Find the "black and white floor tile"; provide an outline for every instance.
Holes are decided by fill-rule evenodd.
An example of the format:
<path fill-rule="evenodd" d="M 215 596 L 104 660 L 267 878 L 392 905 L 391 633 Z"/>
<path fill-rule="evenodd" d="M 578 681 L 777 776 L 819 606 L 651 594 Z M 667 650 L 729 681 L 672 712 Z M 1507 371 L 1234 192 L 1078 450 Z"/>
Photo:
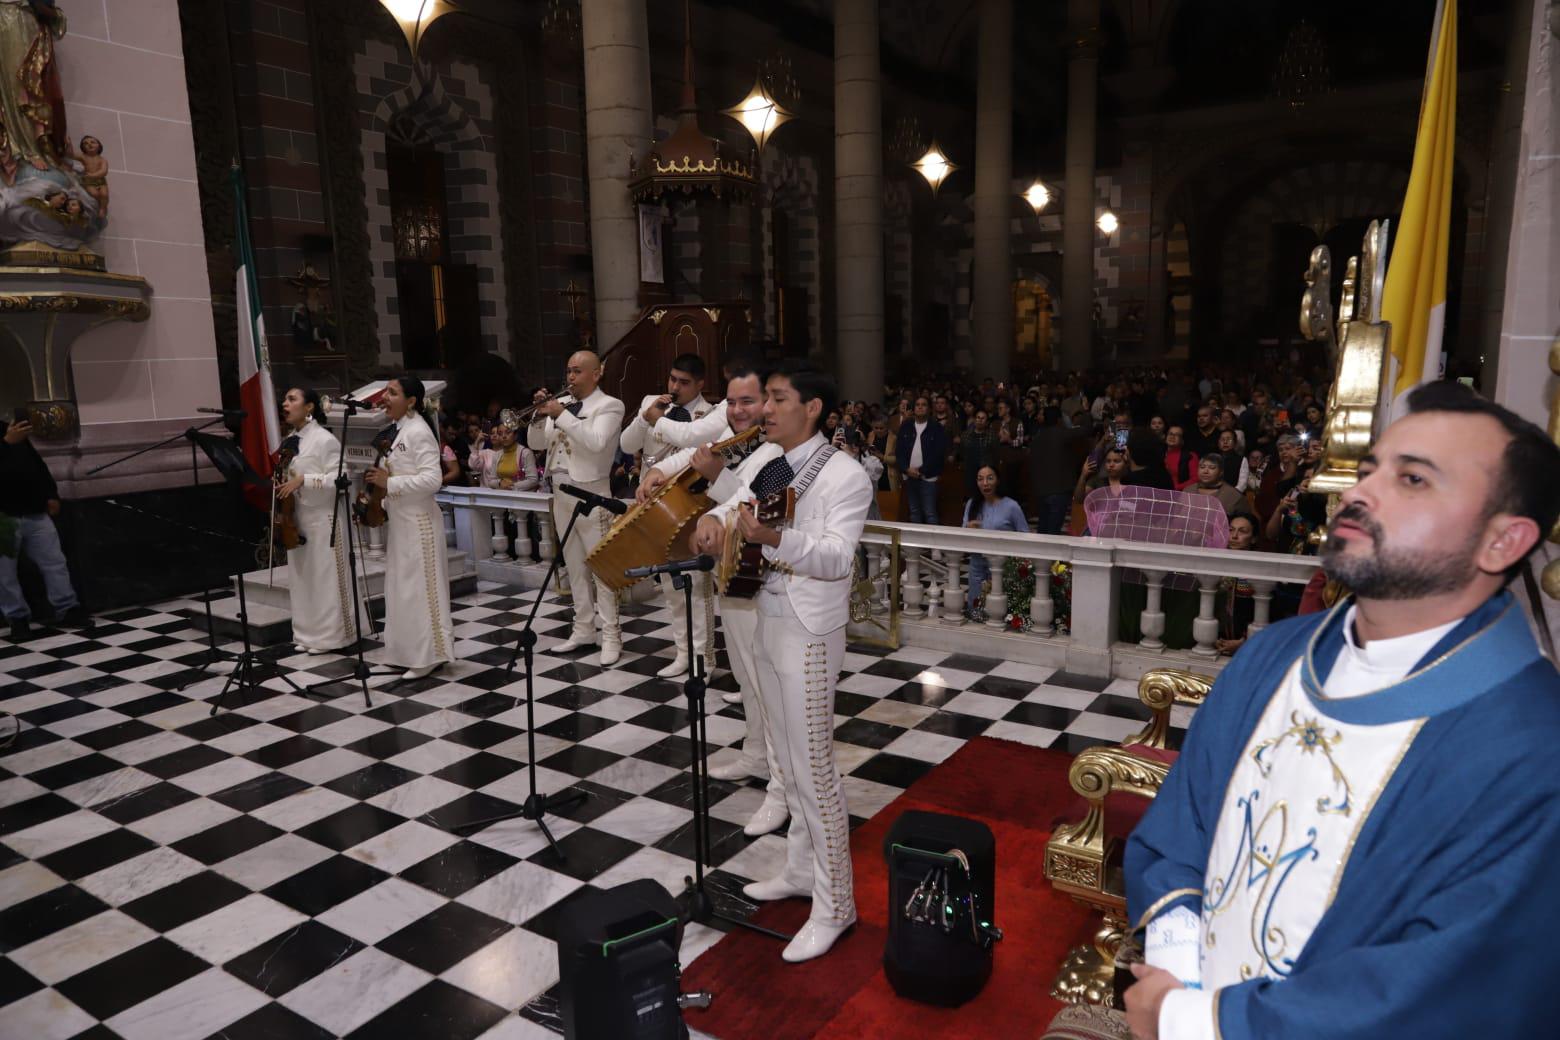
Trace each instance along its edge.
<path fill-rule="evenodd" d="M 24 644 L 0 643 L 0 708 L 21 723 L 0 761 L 0 1034 L 38 1040 L 75 1037 L 175 1040 L 205 1037 L 550 1037 L 557 1034 L 555 921 L 561 906 L 591 890 L 650 876 L 676 893 L 693 870 L 688 722 L 681 684 L 653 677 L 669 655 L 666 611 L 629 607 L 623 662 L 603 671 L 593 653 L 562 659 L 546 652 L 567 633 L 567 602 L 543 604 L 535 676 L 536 782 L 543 792 L 585 791 L 588 797 L 547 820 L 562 855 L 551 850 L 536 824 L 516 817 L 529 791 L 524 680 L 504 668 L 529 599 L 488 585 L 453 604 L 459 664 L 411 684 L 373 678 L 371 707 L 351 681 L 305 696 L 289 688 L 351 674 L 350 659 L 266 651 L 259 690 L 210 713 L 230 666 L 197 672 L 205 637 L 186 602 L 113 612 L 87 632 L 43 631 Z M 969 738 L 980 734 L 1072 751 L 1128 736 L 1146 717 L 1131 684 L 936 650 L 851 648 L 837 696 L 837 752 L 853 823 L 869 818 Z M 741 882 L 774 874 L 784 860 L 781 836 L 745 839 L 740 827 L 763 800 L 758 782 L 712 784 L 712 889 L 729 909 L 739 909 Z M 735 687 L 727 670 L 714 675 L 707 726 L 715 762 L 735 753 L 745 730 L 740 710 L 717 696 Z M 721 936 L 713 928 L 693 923 L 685 931 L 685 965 Z M 0 718 L 0 744 L 14 724 Z"/>

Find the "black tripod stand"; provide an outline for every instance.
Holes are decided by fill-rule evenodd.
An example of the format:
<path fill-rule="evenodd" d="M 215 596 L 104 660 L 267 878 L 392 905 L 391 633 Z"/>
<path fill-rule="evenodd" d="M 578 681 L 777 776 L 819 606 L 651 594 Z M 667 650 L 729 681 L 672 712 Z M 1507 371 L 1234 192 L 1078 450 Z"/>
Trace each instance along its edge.
<path fill-rule="evenodd" d="M 706 686 L 703 655 L 696 652 L 693 636 L 693 607 L 692 594 L 694 573 L 712 571 L 715 562 L 711 556 L 703 555 L 689 559 L 630 571 L 629 575 L 669 574 L 674 590 L 681 591 L 684 598 L 686 637 L 690 652 L 690 670 L 683 684 L 687 700 L 692 757 L 690 765 L 693 799 L 694 849 L 695 875 L 685 878 L 685 888 L 677 899 L 686 921 L 702 923 L 717 919 L 784 941 L 794 937 L 717 911 L 706 885 L 706 866 L 710 858 L 710 811 L 707 756 L 708 746 L 705 704 Z"/>
<path fill-rule="evenodd" d="M 395 669 L 372 669 L 364 658 L 363 644 L 364 640 L 363 623 L 371 620 L 371 606 L 363 602 L 359 586 L 357 546 L 354 542 L 350 492 L 351 481 L 345 470 L 345 454 L 351 418 L 358 409 L 357 403 L 348 399 L 336 403 L 344 408 L 337 473 L 334 483 L 335 492 L 329 548 L 334 551 L 343 525 L 346 532 L 346 551 L 351 589 L 353 626 L 355 634 L 353 645 L 355 664 L 353 671 L 345 675 L 309 684 L 303 691 L 312 696 L 320 696 L 321 689 L 352 680 L 358 681 L 366 706 L 372 707 L 368 681 L 371 676 L 397 674 Z M 348 519 L 342 524 L 343 517 Z"/>
<path fill-rule="evenodd" d="M 534 625 L 541 603 L 551 585 L 563 558 L 562 546 L 566 545 L 578 520 L 594 508 L 592 501 L 579 499 L 560 540 L 559 551 L 555 554 L 525 622 L 518 634 L 506 670 L 511 675 L 520 659 L 524 657 L 526 695 L 527 761 L 529 792 L 518 815 L 507 815 L 469 822 L 459 829 L 468 831 L 486 827 L 503 820 L 517 818 L 535 822 L 552 850 L 562 860 L 567 858 L 559 848 L 545 820 L 546 815 L 577 804 L 587 798 L 588 792 L 578 790 L 552 795 L 539 792 L 537 788 L 534 710 L 534 654 L 537 641 Z"/>

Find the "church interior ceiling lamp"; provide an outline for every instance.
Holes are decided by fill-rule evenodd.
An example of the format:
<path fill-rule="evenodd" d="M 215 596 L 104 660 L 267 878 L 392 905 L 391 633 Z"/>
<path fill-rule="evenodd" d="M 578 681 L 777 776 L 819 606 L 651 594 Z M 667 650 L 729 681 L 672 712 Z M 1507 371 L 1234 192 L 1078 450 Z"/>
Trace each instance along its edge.
<path fill-rule="evenodd" d="M 1030 206 L 1037 216 L 1049 205 L 1052 197 L 1049 189 L 1041 181 L 1035 180 L 1021 196 Z"/>
<path fill-rule="evenodd" d="M 405 36 L 412 58 L 416 61 L 420 44 L 426 31 L 437 19 L 455 10 L 454 6 L 446 0 L 379 0 L 382 5 L 396 21 Z"/>
<path fill-rule="evenodd" d="M 1110 210 L 1104 210 L 1098 217 L 1096 223 L 1101 232 L 1108 236 L 1114 235 L 1117 231 L 1119 227 L 1119 221 L 1116 215 Z"/>
<path fill-rule="evenodd" d="M 761 152 L 769 137 L 783 124 L 793 118 L 793 114 L 784 108 L 770 92 L 761 76 L 746 97 L 736 105 L 723 111 L 744 125 L 753 138 L 757 149 Z"/>
<path fill-rule="evenodd" d="M 926 179 L 935 194 L 948 176 L 958 168 L 942 151 L 935 140 L 924 154 L 911 165 Z"/>

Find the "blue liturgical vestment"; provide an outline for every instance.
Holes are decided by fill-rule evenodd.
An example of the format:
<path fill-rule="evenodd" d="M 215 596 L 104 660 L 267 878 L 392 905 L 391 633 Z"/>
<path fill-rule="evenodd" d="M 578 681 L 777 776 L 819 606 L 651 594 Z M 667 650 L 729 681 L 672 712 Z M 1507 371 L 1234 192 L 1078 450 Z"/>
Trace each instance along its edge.
<path fill-rule="evenodd" d="M 1325 720 L 1379 726 L 1424 719 L 1359 829 L 1343 864 L 1335 893 L 1285 978 L 1261 976 L 1218 989 L 1213 1005 L 1217 1035 L 1226 1038 L 1353 1038 L 1532 1035 L 1553 1023 L 1552 932 L 1560 923 L 1560 675 L 1540 654 L 1519 605 L 1504 591 L 1481 606 L 1443 637 L 1401 682 L 1356 697 L 1328 698 L 1321 690 L 1342 646 L 1346 602 L 1329 612 L 1280 622 L 1255 635 L 1231 661 L 1194 717 L 1178 761 L 1128 843 L 1125 860 L 1129 915 L 1138 926 L 1178 906 L 1201 914 L 1211 849 L 1229 782 L 1263 712 L 1298 659 L 1308 704 Z"/>

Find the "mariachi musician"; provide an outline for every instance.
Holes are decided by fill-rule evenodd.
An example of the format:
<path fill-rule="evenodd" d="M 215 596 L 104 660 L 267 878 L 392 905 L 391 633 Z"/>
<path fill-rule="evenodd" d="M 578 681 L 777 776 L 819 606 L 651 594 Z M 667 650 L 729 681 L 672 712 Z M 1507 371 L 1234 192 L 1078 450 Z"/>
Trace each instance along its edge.
<path fill-rule="evenodd" d="M 713 408 L 702 394 L 705 378 L 705 364 L 698 354 L 684 353 L 673 360 L 667 380 L 667 394 L 646 396 L 634 418 L 622 431 L 619 444 L 625 453 L 642 455 L 642 472 L 647 472 L 678 449 L 665 435 L 673 429 L 703 419 Z M 714 671 L 715 663 L 712 586 L 709 573 L 693 574 L 693 639 L 697 655 L 704 657 L 706 677 Z M 658 677 L 673 678 L 687 673 L 691 661 L 683 595 L 674 589 L 669 576 L 661 575 L 658 580 L 671 618 L 670 625 L 676 652 L 674 661 L 657 672 Z"/>
<path fill-rule="evenodd" d="M 425 388 L 419 379 L 406 375 L 389 381 L 381 400 L 396 432 L 383 465 L 368 469 L 364 481 L 384 491 L 387 519 L 385 590 L 384 662 L 405 668 L 404 679 L 425 677 L 454 659 L 443 520 L 434 498 L 442 485 L 443 469 L 436 427 L 425 409 Z"/>
<path fill-rule="evenodd" d="M 321 397 L 315 389 L 291 387 L 282 402 L 282 414 L 298 443 L 284 481 L 275 489 L 279 503 L 292 499 L 300 543 L 287 551 L 288 587 L 293 637 L 298 650 L 315 655 L 346 648 L 356 639 L 347 551 L 347 532 L 339 531 L 334 547 L 330 544 L 336 500 L 335 479 L 340 458 L 340 441 L 325 428 L 326 417 Z"/>
<path fill-rule="evenodd" d="M 773 749 L 766 737 L 762 699 L 754 676 L 753 656 L 758 624 L 756 605 L 752 599 L 719 596 L 719 610 L 732 672 L 738 683 L 747 729 L 739 757 L 708 769 L 710 777 L 733 782 L 751 777 L 768 780 L 765 800 L 743 829 L 745 834 L 754 838 L 777 830 L 788 818 L 782 770 L 775 764 Z M 748 443 L 749 450 L 730 463 L 707 446 L 683 449 L 665 458 L 646 474 L 640 489 L 641 502 L 663 484 L 681 475 L 690 465 L 710 484 L 705 492 L 714 502 L 722 502 L 743 490 L 735 472 L 743 460 L 763 442 L 755 440 Z M 730 370 L 724 409 L 729 424 L 715 440 L 722 441 L 746 431 L 762 422 L 763 381 L 757 372 L 744 366 Z"/>
<path fill-rule="evenodd" d="M 552 508 L 558 536 L 562 539 L 577 501 L 559 488 L 566 483 L 605 497 L 611 496 L 610 477 L 624 414 L 623 402 L 598 389 L 603 370 L 599 357 L 592 351 L 578 351 L 567 360 L 566 383 L 572 402 L 566 403 L 539 391 L 527 439 L 532 450 L 548 452 L 545 466 L 553 491 Z M 585 559 L 604 535 L 610 515 L 600 508 L 581 518 L 562 550 L 576 614 L 569 639 L 550 649 L 550 653 L 567 654 L 596 642 L 595 615 L 600 614 L 601 665 L 610 667 L 621 658 L 622 638 L 615 592 L 594 576 Z"/>
<path fill-rule="evenodd" d="M 810 918 L 784 950 L 783 959 L 793 963 L 821 956 L 856 922 L 849 845 L 849 827 L 833 745 L 835 683 L 843 662 L 855 556 L 874 492 L 864 470 L 850 456 L 834 451 L 818 429 L 838 400 L 834 380 L 805 362 L 789 361 L 767 377 L 763 412 L 766 443 L 738 467 L 738 491 L 699 520 L 694 545 L 699 552 L 720 553 L 729 517 L 747 543 L 761 546 L 767 570 L 755 602 L 759 620 L 753 664 L 768 733 L 782 777 L 790 815 L 786 863 L 779 875 L 744 886 L 744 895 L 759 901 L 811 896 Z M 756 520 L 749 504 L 784 492 L 789 487 L 797 496 L 795 515 L 781 531 Z"/>

